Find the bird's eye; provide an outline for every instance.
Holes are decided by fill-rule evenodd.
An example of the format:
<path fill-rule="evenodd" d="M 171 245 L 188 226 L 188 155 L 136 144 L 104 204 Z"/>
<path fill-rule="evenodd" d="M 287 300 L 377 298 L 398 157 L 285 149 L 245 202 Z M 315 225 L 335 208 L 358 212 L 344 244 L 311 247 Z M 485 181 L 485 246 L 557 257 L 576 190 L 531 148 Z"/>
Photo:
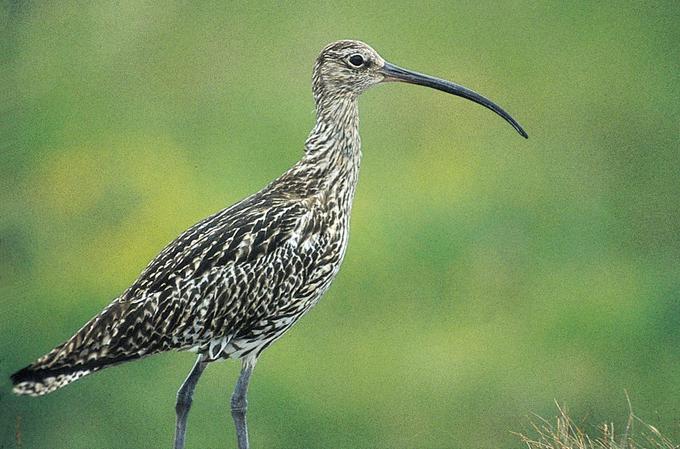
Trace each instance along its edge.
<path fill-rule="evenodd" d="M 365 63 L 364 59 L 361 55 L 357 54 L 353 55 L 349 58 L 350 65 L 351 64 L 355 67 L 360 67 Z"/>

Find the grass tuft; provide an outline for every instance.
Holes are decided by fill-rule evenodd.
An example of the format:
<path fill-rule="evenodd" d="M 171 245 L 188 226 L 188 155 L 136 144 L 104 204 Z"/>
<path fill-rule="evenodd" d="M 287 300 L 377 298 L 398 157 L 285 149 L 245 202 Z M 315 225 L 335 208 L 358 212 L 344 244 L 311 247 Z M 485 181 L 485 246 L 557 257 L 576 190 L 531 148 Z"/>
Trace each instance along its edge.
<path fill-rule="evenodd" d="M 515 433 L 529 449 L 680 449 L 680 445 L 674 443 L 666 437 L 655 427 L 648 424 L 634 414 L 629 400 L 629 414 L 625 427 L 620 431 L 615 431 L 614 423 L 606 423 L 599 426 L 595 436 L 590 436 L 575 423 L 564 407 L 557 403 L 558 415 L 554 422 L 538 416 L 531 422 L 534 436 L 530 436 L 520 433 Z"/>

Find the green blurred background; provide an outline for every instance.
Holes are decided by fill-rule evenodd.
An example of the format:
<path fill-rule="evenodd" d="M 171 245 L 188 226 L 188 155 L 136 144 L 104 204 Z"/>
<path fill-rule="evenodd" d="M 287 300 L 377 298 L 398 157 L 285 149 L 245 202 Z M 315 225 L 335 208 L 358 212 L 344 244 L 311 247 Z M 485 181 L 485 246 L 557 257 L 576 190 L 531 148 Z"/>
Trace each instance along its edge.
<path fill-rule="evenodd" d="M 566 403 L 572 414 L 594 423 L 610 418 L 621 424 L 627 412 L 624 388 L 639 415 L 678 440 L 680 425 L 680 2 L 299 2 L 81 2 L 1 2 L 0 19 L 0 448 L 16 448 L 15 429 L 20 428 L 22 448 L 118 448 L 169 447 L 173 436 L 175 392 L 192 365 L 193 354 L 167 354 L 104 371 L 46 397 L 36 399 L 11 396 L 8 376 L 65 339 L 125 289 L 163 246 L 191 224 L 261 188 L 297 160 L 315 117 L 309 79 L 314 58 L 325 43 L 342 38 L 364 39 L 395 64 L 458 81 L 500 103 L 526 127 L 531 139 L 523 140 L 504 121 L 478 105 L 423 88 L 395 84 L 374 89 L 362 98 L 363 166 L 353 213 L 351 241 L 342 272 L 320 304 L 261 358 L 252 381 L 249 416 L 253 448 L 490 448 L 522 446 L 510 432 L 524 430 L 529 414 L 555 415 L 554 399 Z M 228 401 L 239 367 L 229 362 L 210 366 L 199 385 L 189 423 L 188 448 L 235 447 Z"/>

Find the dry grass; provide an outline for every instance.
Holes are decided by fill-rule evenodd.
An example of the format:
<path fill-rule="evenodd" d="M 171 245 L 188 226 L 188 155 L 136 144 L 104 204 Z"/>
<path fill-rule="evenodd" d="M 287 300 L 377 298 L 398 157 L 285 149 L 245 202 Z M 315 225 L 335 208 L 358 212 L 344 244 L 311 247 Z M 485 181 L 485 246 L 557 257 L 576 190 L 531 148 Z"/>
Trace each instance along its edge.
<path fill-rule="evenodd" d="M 634 414 L 629 400 L 629 417 L 623 430 L 615 432 L 614 425 L 610 423 L 601 425 L 594 436 L 590 436 L 575 423 L 564 408 L 557 403 L 558 415 L 554 423 L 538 416 L 531 424 L 535 435 L 530 437 L 524 434 L 517 434 L 526 445 L 528 449 L 680 449 L 680 445 L 674 443 L 666 437 L 656 428 L 644 422 Z"/>

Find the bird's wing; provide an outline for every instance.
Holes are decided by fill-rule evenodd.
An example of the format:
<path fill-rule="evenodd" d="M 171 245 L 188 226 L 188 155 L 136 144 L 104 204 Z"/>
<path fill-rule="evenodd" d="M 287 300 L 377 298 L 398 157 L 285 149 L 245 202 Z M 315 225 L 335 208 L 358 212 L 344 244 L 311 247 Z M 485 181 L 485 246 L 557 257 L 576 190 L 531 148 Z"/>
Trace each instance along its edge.
<path fill-rule="evenodd" d="M 89 372 L 128 360 L 170 349 L 187 349 L 193 338 L 205 337 L 193 325 L 203 317 L 213 314 L 212 327 L 220 320 L 224 326 L 238 326 L 237 314 L 246 322 L 258 309 L 258 301 L 247 305 L 245 299 L 251 299 L 254 286 L 248 283 L 253 277 L 249 275 L 266 261 L 293 249 L 296 233 L 309 217 L 310 212 L 303 202 L 285 201 L 270 195 L 259 194 L 246 199 L 201 221 L 183 233 L 171 243 L 149 264 L 131 287 L 67 341 L 26 369 L 43 377 L 51 373 Z M 228 310 L 215 311 L 210 308 L 221 307 Z"/>
<path fill-rule="evenodd" d="M 169 349 L 184 349 L 202 339 L 215 337 L 229 329 L 237 330 L 239 324 L 244 324 L 271 295 L 260 295 L 266 281 L 257 278 L 262 274 L 276 275 L 271 271 L 276 260 L 291 257 L 297 245 L 296 236 L 309 220 L 310 210 L 303 201 L 290 201 L 271 194 L 251 197 L 200 222 L 182 234 L 155 258 L 120 300 L 131 302 L 131 308 L 144 308 L 144 323 L 148 328 L 145 333 L 153 332 L 156 339 L 151 345 L 144 337 L 137 345 L 150 352 Z M 134 313 L 134 320 L 140 320 L 140 313 Z M 134 335 L 125 335 L 128 339 L 135 340 Z M 130 321 L 130 328 L 138 327 Z M 133 320 L 131 315 L 126 321 Z"/>

